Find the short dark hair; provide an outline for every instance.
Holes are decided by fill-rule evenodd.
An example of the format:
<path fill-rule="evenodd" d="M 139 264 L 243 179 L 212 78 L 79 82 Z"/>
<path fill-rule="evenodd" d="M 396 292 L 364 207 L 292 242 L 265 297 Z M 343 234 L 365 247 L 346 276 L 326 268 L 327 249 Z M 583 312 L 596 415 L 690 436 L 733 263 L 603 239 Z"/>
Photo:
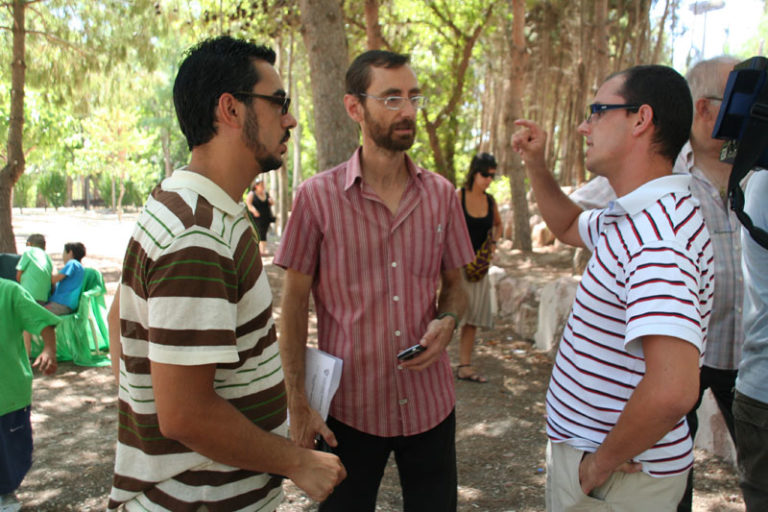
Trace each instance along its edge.
<path fill-rule="evenodd" d="M 463 187 L 468 190 L 472 190 L 474 182 L 475 175 L 483 171 L 487 172 L 488 170 L 497 168 L 497 162 L 494 156 L 488 153 L 483 152 L 476 155 L 472 158 L 466 180 Z"/>
<path fill-rule="evenodd" d="M 346 92 L 349 94 L 360 96 L 366 92 L 371 82 L 371 67 L 398 68 L 408 64 L 410 60 L 409 55 L 381 50 L 371 50 L 363 53 L 354 59 L 347 71 L 345 79 L 346 85 Z"/>
<path fill-rule="evenodd" d="M 203 41 L 188 50 L 175 79 L 173 90 L 174 103 L 181 130 L 185 136 L 190 150 L 211 140 L 216 133 L 215 114 L 216 105 L 221 95 L 228 92 L 250 91 L 261 78 L 253 62 L 257 58 L 274 66 L 276 55 L 271 48 L 224 36 Z M 242 101 L 247 104 L 251 103 L 251 98 L 243 96 Z"/>
<path fill-rule="evenodd" d="M 647 104 L 652 108 L 655 131 L 652 142 L 657 147 L 659 154 L 674 162 L 678 154 L 690 136 L 693 117 L 692 99 L 689 87 L 683 76 L 670 67 L 658 65 L 643 65 L 633 67 L 611 76 L 623 76 L 625 80 L 619 93 L 627 103 L 641 105 Z"/>
<path fill-rule="evenodd" d="M 27 244 L 31 246 L 39 248 L 45 250 L 46 246 L 46 241 L 44 235 L 37 233 L 30 235 L 27 239 Z"/>
<path fill-rule="evenodd" d="M 67 243 L 64 246 L 64 253 L 72 252 L 73 256 L 77 261 L 81 261 L 86 254 L 86 250 L 84 244 L 77 242 Z"/>

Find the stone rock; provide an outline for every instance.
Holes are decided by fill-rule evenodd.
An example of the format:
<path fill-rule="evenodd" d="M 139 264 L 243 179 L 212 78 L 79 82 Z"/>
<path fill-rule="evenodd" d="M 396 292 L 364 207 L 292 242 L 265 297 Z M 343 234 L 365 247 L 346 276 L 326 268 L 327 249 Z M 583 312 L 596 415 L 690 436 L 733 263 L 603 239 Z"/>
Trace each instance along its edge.
<path fill-rule="evenodd" d="M 574 297 L 580 280 L 573 277 L 561 277 L 555 281 L 547 284 L 541 290 L 538 314 L 537 329 L 534 336 L 535 345 L 536 349 L 544 351 L 555 351 L 561 337 L 565 323 L 570 312 Z"/>
<path fill-rule="evenodd" d="M 541 222 L 533 227 L 531 235 L 533 247 L 541 248 L 550 245 L 555 242 L 555 237 L 553 233 L 548 228 L 545 223 Z"/>
<path fill-rule="evenodd" d="M 584 248 L 577 248 L 574 253 L 573 258 L 572 272 L 574 276 L 581 276 L 584 272 L 586 268 L 588 262 L 591 257 L 591 252 Z"/>
<path fill-rule="evenodd" d="M 497 316 L 509 318 L 514 326 L 515 334 L 522 339 L 532 340 L 536 329 L 537 321 L 540 284 L 522 277 L 505 276 L 499 279 L 495 288 L 498 302 Z"/>

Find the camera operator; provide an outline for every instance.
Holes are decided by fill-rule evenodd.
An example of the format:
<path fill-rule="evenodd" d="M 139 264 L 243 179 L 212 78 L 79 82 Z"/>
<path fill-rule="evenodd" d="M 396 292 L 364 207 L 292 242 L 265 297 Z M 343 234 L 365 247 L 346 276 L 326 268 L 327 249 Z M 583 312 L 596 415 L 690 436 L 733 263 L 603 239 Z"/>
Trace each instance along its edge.
<path fill-rule="evenodd" d="M 742 264 L 745 287 L 743 319 L 745 338 L 736 386 L 735 399 L 733 409 L 735 423 L 736 443 L 740 475 L 740 484 L 748 512 L 768 510 L 768 272 L 768 249 L 761 246 L 750 235 L 746 229 L 742 227 Z M 747 184 L 745 210 L 756 226 L 768 231 L 768 172 L 763 171 L 754 173 Z"/>

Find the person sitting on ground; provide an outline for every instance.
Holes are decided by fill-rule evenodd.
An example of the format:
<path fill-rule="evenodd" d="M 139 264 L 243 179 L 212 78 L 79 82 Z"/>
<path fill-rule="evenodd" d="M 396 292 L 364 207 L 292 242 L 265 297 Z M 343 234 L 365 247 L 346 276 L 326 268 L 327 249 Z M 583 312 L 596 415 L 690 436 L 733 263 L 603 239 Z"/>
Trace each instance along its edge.
<path fill-rule="evenodd" d="M 57 369 L 54 326 L 60 321 L 58 317 L 39 305 L 28 291 L 14 281 L 0 278 L 0 335 L 0 421 L 0 511 L 18 512 L 22 507 L 14 494 L 31 466 L 32 446 L 32 433 L 30 419 L 30 408 L 32 392 L 32 367 L 36 367 L 46 375 L 53 374 Z M 27 353 L 23 349 L 23 331 L 42 335 L 45 347 L 31 366 Z"/>
<path fill-rule="evenodd" d="M 491 291 L 488 267 L 482 264 L 487 263 L 495 250 L 497 240 L 501 234 L 501 219 L 496 202 L 486 191 L 495 177 L 497 164 L 495 158 L 490 153 L 481 153 L 473 157 L 465 184 L 458 192 L 468 230 L 476 256 L 475 261 L 464 268 L 462 272 L 464 288 L 468 297 L 467 311 L 462 321 L 459 349 L 459 363 L 457 369 L 457 379 L 480 383 L 484 383 L 488 380 L 476 370 L 471 363 L 477 327 L 493 328 L 493 313 L 491 303 Z"/>
<path fill-rule="evenodd" d="M 51 280 L 53 265 L 49 255 L 45 252 L 46 242 L 44 235 L 40 234 L 33 234 L 28 237 L 26 244 L 27 248 L 21 257 L 16 267 L 16 279 L 23 288 L 27 290 L 40 305 L 45 305 L 49 298 L 51 290 Z M 31 344 L 30 333 L 24 331 L 24 344 L 29 355 Z"/>
<path fill-rule="evenodd" d="M 80 261 L 86 254 L 85 246 L 79 242 L 65 244 L 63 255 L 64 267 L 56 274 L 51 276 L 51 282 L 56 288 L 45 307 L 50 311 L 58 315 L 70 314 L 77 310 L 84 277 L 84 269 Z"/>

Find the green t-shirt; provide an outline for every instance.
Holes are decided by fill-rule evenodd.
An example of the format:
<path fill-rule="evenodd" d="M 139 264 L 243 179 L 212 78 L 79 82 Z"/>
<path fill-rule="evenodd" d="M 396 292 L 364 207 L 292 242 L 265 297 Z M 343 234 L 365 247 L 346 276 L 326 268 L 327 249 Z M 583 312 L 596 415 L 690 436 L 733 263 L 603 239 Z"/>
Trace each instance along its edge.
<path fill-rule="evenodd" d="M 0 278 L 0 349 L 0 408 L 0 416 L 25 407 L 31 403 L 32 385 L 32 371 L 23 341 L 23 331 L 39 334 L 46 326 L 59 324 L 60 318 L 36 303 L 32 296 L 16 282 Z"/>
<path fill-rule="evenodd" d="M 45 251 L 36 247 L 28 247 L 21 257 L 15 269 L 22 271 L 20 282 L 21 286 L 31 293 L 34 299 L 38 301 L 47 301 L 49 297 L 51 289 L 51 279 L 53 268 L 52 261 Z"/>

